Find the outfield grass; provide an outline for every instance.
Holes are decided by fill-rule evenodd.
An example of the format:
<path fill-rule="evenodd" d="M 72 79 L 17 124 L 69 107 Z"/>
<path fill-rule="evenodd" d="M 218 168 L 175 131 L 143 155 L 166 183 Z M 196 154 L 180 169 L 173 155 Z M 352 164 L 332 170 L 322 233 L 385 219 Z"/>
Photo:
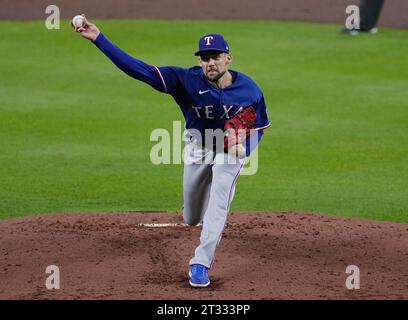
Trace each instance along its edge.
<path fill-rule="evenodd" d="M 408 31 L 383 29 L 378 35 L 342 36 L 337 33 L 340 26 L 300 23 L 257 21 L 113 21 L 95 21 L 108 37 L 126 51 L 152 64 L 190 66 L 196 63 L 194 55 L 197 39 L 206 32 L 222 32 L 230 43 L 234 58 L 233 68 L 246 73 L 256 80 L 265 93 L 272 125 L 264 137 L 259 152 L 259 170 L 257 175 L 240 177 L 232 210 L 291 210 L 343 215 L 408 223 Z M 66 20 L 59 30 L 48 31 L 42 22 L 0 22 L 0 178 L 0 217 L 5 218 L 38 213 L 92 211 L 158 210 L 180 211 L 182 203 L 182 165 L 156 166 L 150 163 L 149 154 L 154 142 L 149 141 L 150 131 L 159 127 L 171 129 L 173 120 L 181 120 L 181 114 L 170 96 L 163 95 L 121 73 L 96 47 L 73 32 Z"/>

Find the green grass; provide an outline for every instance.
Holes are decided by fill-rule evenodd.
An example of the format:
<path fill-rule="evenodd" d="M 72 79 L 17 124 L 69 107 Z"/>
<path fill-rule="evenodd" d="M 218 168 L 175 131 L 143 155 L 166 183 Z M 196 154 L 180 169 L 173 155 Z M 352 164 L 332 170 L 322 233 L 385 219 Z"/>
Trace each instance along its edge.
<path fill-rule="evenodd" d="M 190 66 L 197 62 L 193 54 L 198 38 L 206 32 L 222 32 L 229 42 L 234 55 L 233 68 L 248 74 L 258 83 L 265 93 L 272 125 L 264 137 L 259 152 L 259 169 L 257 175 L 240 177 L 232 210 L 296 210 L 408 223 L 408 31 L 384 29 L 377 35 L 343 36 L 337 32 L 341 26 L 267 21 L 113 21 L 95 21 L 109 38 L 127 52 L 151 64 Z M 155 210 L 179 211 L 182 203 L 182 165 L 152 165 L 148 155 L 154 143 L 149 141 L 151 131 L 158 127 L 171 129 L 173 120 L 181 120 L 181 114 L 170 96 L 163 95 L 121 73 L 96 47 L 73 32 L 65 21 L 59 30 L 46 30 L 43 22 L 0 22 L 0 179 L 0 217 L 5 218 L 48 212 Z"/>

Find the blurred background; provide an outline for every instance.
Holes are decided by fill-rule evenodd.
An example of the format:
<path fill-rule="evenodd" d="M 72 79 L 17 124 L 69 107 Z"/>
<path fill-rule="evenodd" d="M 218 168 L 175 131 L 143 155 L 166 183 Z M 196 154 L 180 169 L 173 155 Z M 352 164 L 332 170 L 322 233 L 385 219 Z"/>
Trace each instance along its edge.
<path fill-rule="evenodd" d="M 250 1 L 244 0 L 150 0 L 64 0 L 0 0 L 0 19 L 7 20 L 22 20 L 43 19 L 45 7 L 52 4 L 56 5 L 61 9 L 61 18 L 70 18 L 78 13 L 87 12 L 92 18 L 107 19 L 131 18 L 154 19 L 261 19 L 290 20 L 339 23 L 344 24 L 345 8 L 349 5 L 358 5 L 360 0 L 254 0 Z M 408 28 L 408 0 L 387 0 L 385 4 L 379 23 L 382 26 L 400 28 Z"/>

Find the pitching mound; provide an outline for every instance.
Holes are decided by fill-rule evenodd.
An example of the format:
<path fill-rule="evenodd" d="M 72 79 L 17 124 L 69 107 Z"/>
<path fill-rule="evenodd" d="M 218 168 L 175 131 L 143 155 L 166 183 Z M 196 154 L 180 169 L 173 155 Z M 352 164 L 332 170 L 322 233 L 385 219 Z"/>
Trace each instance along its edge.
<path fill-rule="evenodd" d="M 198 242 L 201 228 L 184 226 L 180 215 L 165 213 L 70 214 L 40 216 L 0 221 L 0 299 L 408 299 L 408 225 L 298 213 L 232 213 L 217 253 L 216 263 L 210 272 L 212 284 L 208 289 L 190 289 L 187 280 L 188 262 Z M 357 265 L 360 271 L 360 290 L 348 290 L 345 285 L 348 275 L 345 268 L 349 265 Z M 48 290 L 44 284 L 48 276 L 45 269 L 50 265 L 58 265 L 60 274 L 60 289 Z"/>

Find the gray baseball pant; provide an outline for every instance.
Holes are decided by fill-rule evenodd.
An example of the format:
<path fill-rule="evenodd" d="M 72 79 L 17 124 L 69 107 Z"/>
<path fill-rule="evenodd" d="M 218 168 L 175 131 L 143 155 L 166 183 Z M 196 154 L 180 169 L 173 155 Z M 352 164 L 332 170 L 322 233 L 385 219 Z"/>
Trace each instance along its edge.
<path fill-rule="evenodd" d="M 184 200 L 183 217 L 185 222 L 190 225 L 196 225 L 202 222 L 202 228 L 199 246 L 196 248 L 194 257 L 190 260 L 190 264 L 201 264 L 209 268 L 212 266 L 214 260 L 215 252 L 222 235 L 227 219 L 229 208 L 233 198 L 237 179 L 242 169 L 245 159 L 239 159 L 232 155 L 223 152 L 217 153 L 211 150 L 206 149 L 192 140 L 190 136 L 185 139 L 184 162 L 183 189 Z"/>

